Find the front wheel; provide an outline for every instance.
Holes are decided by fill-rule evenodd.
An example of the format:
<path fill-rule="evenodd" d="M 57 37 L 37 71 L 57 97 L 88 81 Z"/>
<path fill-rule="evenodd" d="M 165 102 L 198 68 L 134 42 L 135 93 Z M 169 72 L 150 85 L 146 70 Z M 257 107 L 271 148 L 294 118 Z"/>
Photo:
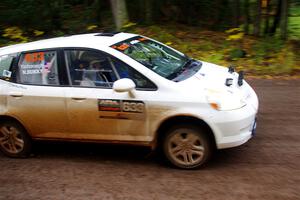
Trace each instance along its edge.
<path fill-rule="evenodd" d="M 6 155 L 10 157 L 26 157 L 29 155 L 31 148 L 31 140 L 26 131 L 20 124 L 14 121 L 5 121 L 0 123 L 0 148 L 2 152 Z"/>
<path fill-rule="evenodd" d="M 171 128 L 166 134 L 163 143 L 163 148 L 164 154 L 169 161 L 174 165 L 180 168 L 191 169 L 199 167 L 206 163 L 210 157 L 212 153 L 212 146 L 208 136 L 206 134 L 200 127 L 189 125 L 178 125 Z"/>

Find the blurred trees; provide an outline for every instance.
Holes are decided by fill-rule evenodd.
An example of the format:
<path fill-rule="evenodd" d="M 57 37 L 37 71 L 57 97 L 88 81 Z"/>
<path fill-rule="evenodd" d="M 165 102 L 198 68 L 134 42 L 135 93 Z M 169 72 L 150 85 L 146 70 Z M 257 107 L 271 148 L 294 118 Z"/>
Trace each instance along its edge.
<path fill-rule="evenodd" d="M 125 0 L 110 0 L 111 2 L 112 11 L 114 18 L 116 29 L 119 30 L 127 23 L 128 23 L 128 17 L 126 4 Z"/>
<path fill-rule="evenodd" d="M 287 38 L 287 34 L 288 18 L 288 12 L 289 4 L 289 0 L 280 0 L 282 1 L 281 4 L 281 8 L 282 6 L 280 15 L 281 17 L 281 23 L 280 27 L 281 33 L 281 37 L 282 39 L 286 39 Z"/>
<path fill-rule="evenodd" d="M 35 40 L 42 38 L 89 32 L 110 31 L 121 30 L 149 36 L 186 53 L 191 57 L 227 66 L 233 64 L 251 73 L 260 74 L 300 74 L 300 68 L 300 12 L 300 0 L 53 0 L 49 1 L 39 0 L 0 0 L 0 46 Z"/>
<path fill-rule="evenodd" d="M 17 26 L 26 29 L 38 29 L 47 32 L 84 32 L 85 27 L 90 24 L 94 24 L 105 29 L 115 29 L 119 30 L 130 21 L 141 25 L 162 24 L 170 23 L 175 24 L 185 24 L 189 26 L 194 26 L 206 29 L 223 31 L 231 28 L 240 27 L 244 29 L 245 34 L 250 34 L 256 36 L 266 36 L 275 35 L 279 33 L 283 39 L 287 38 L 289 7 L 289 3 L 300 3 L 300 0 L 196 0 L 111 0 L 54 0 L 50 1 L 36 0 L 1 0 L 0 7 L 0 25 L 2 29 L 6 27 Z"/>

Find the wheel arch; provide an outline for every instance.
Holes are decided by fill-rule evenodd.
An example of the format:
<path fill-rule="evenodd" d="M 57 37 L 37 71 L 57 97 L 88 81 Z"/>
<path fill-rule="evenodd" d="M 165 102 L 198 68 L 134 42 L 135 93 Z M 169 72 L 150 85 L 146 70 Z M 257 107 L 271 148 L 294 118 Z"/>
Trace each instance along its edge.
<path fill-rule="evenodd" d="M 155 139 L 154 146 L 153 148 L 157 148 L 160 144 L 161 143 L 165 133 L 172 125 L 177 124 L 188 124 L 197 126 L 203 128 L 208 136 L 211 143 L 214 148 L 217 148 L 216 143 L 216 139 L 212 129 L 203 119 L 198 118 L 194 116 L 184 115 L 176 115 L 178 116 L 173 116 L 166 119 L 159 125 L 156 131 L 156 135 Z"/>
<path fill-rule="evenodd" d="M 0 115 L 0 122 L 5 121 L 12 121 L 16 122 L 24 128 L 24 129 L 29 136 L 30 134 L 28 131 L 28 130 L 23 124 L 20 120 L 15 117 L 7 115 Z"/>

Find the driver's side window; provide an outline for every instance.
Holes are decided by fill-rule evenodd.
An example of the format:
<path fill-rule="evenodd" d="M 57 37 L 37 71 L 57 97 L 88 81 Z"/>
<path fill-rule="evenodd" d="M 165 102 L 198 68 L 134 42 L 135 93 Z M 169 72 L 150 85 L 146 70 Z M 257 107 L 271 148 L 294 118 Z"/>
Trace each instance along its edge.
<path fill-rule="evenodd" d="M 76 49 L 72 50 L 64 50 L 66 65 L 68 69 L 70 82 L 71 82 L 72 86 L 85 87 L 91 87 L 112 88 L 113 82 L 119 79 L 124 78 L 130 78 L 135 82 L 137 89 L 144 90 L 155 90 L 158 88 L 152 82 L 132 68 L 123 62 L 105 53 L 99 51 Z"/>
<path fill-rule="evenodd" d="M 105 55 L 95 51 L 87 50 L 65 50 L 65 61 L 68 68 L 69 74 L 70 79 L 73 86 L 97 87 L 106 87 L 111 88 L 113 83 L 117 78 L 115 71 L 113 70 L 108 58 Z"/>

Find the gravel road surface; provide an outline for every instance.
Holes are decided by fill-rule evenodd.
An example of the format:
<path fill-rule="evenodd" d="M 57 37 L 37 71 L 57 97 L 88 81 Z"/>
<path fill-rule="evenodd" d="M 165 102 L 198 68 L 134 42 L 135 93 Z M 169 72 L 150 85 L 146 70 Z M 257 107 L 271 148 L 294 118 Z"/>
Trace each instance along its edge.
<path fill-rule="evenodd" d="M 44 199 L 126 199 L 130 200 L 141 199 L 193 199 L 226 200 L 262 199 L 277 200 L 300 200 L 300 80 L 251 80 L 250 82 L 257 92 L 260 100 L 260 106 L 256 136 L 247 143 L 239 147 L 216 152 L 215 156 L 206 167 L 198 170 L 180 170 L 169 167 L 164 164 L 146 148 L 141 147 L 89 144 L 46 142 L 36 142 L 33 156 L 28 159 L 12 159 L 0 154 L 0 199 L 6 200 L 13 199 L 27 200 Z"/>

